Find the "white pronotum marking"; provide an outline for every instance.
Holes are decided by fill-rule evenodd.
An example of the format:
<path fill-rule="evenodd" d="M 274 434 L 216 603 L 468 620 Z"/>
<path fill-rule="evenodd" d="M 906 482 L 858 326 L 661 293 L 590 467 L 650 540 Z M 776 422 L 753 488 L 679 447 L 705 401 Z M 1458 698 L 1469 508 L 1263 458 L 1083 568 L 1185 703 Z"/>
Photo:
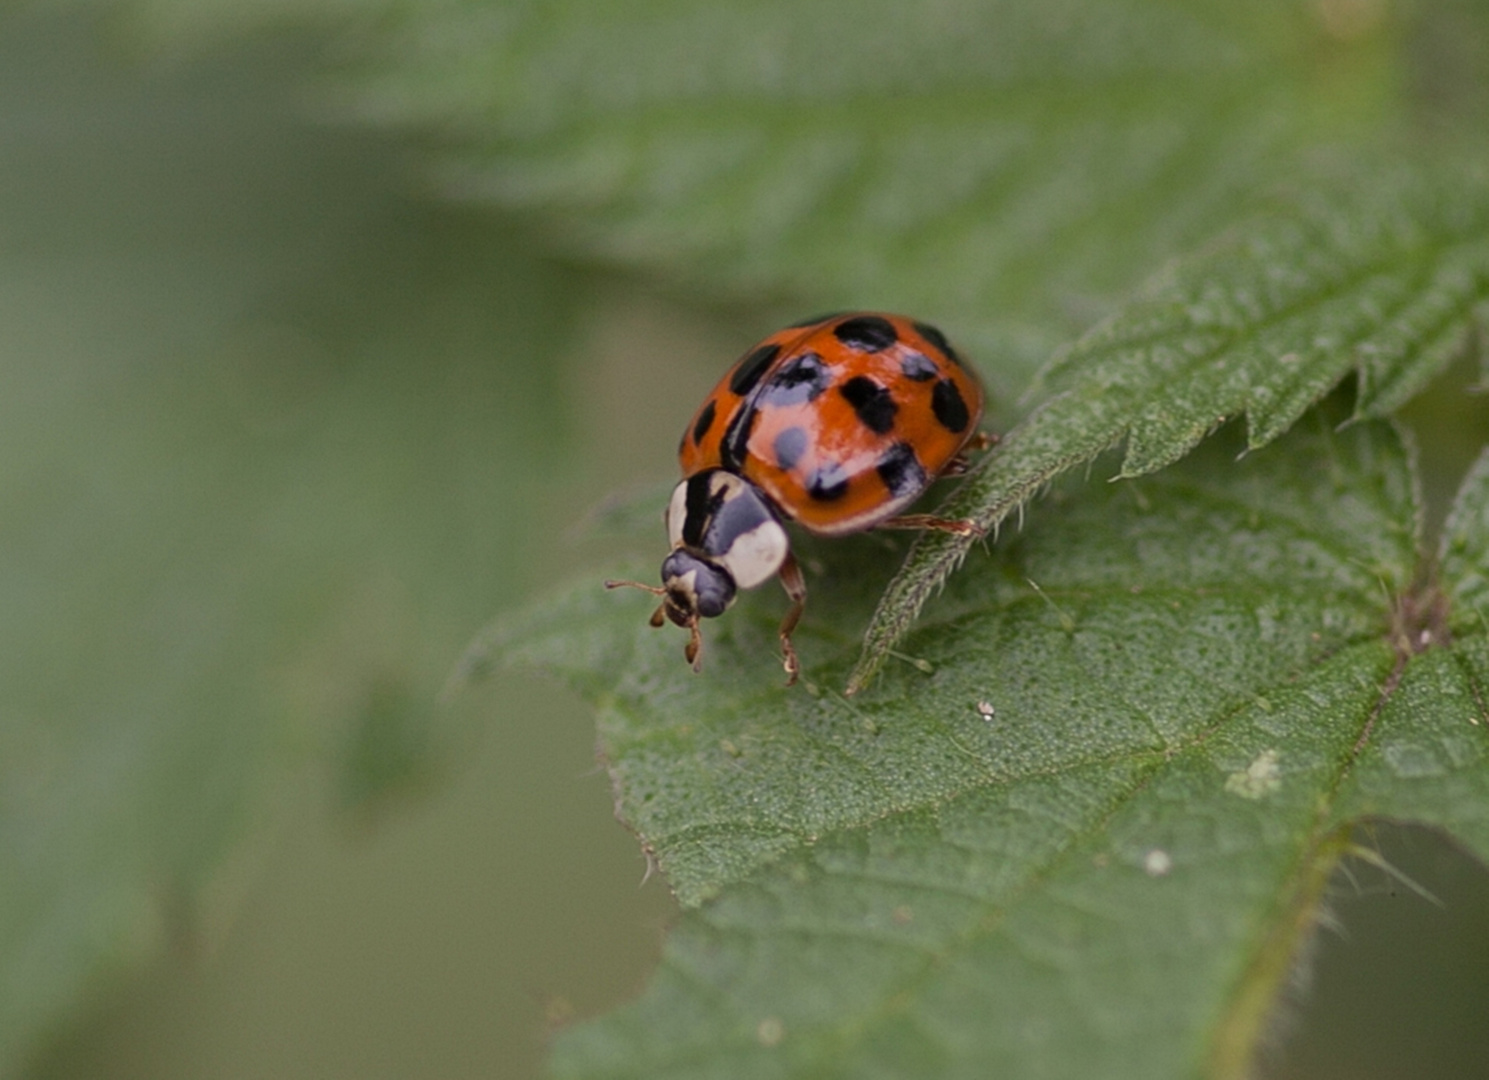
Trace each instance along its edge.
<path fill-rule="evenodd" d="M 748 589 L 763 583 L 779 570 L 789 551 L 789 539 L 783 527 L 773 520 L 768 520 L 736 538 L 728 551 L 716 561 L 729 572 L 739 589 Z"/>
<path fill-rule="evenodd" d="M 686 497 L 687 481 L 685 480 L 674 489 L 666 514 L 666 524 L 670 548 L 675 548 L 681 545 L 686 511 Z"/>

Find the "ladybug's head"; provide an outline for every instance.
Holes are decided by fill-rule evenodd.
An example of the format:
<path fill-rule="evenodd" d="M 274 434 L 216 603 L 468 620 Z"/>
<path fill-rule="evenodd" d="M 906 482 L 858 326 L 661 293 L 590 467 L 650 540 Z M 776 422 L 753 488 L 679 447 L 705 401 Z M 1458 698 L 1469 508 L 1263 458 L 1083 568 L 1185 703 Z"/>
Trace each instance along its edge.
<path fill-rule="evenodd" d="M 632 585 L 661 596 L 663 601 L 650 622 L 658 627 L 667 619 L 691 632 L 685 655 L 697 670 L 701 648 L 700 619 L 719 616 L 732 604 L 739 589 L 753 588 L 777 573 L 789 553 L 789 538 L 763 495 L 752 483 L 724 469 L 709 469 L 683 480 L 673 492 L 665 517 L 672 550 L 661 565 L 662 588 L 630 582 L 606 582 L 609 586 Z"/>
<path fill-rule="evenodd" d="M 711 618 L 722 614 L 734 601 L 737 590 L 734 579 L 726 569 L 711 560 L 696 556 L 681 548 L 672 551 L 661 566 L 662 587 L 659 591 L 663 601 L 651 619 L 652 626 L 661 626 L 664 618 L 690 631 L 690 637 L 684 651 L 686 659 L 697 671 L 701 666 L 701 633 L 699 627 L 700 618 Z"/>
<path fill-rule="evenodd" d="M 698 618 L 718 617 L 733 604 L 737 590 L 735 580 L 724 567 L 706 558 L 701 558 L 679 547 L 671 552 L 661 566 L 661 576 L 664 590 L 663 611 L 674 624 L 685 627 L 696 625 Z"/>

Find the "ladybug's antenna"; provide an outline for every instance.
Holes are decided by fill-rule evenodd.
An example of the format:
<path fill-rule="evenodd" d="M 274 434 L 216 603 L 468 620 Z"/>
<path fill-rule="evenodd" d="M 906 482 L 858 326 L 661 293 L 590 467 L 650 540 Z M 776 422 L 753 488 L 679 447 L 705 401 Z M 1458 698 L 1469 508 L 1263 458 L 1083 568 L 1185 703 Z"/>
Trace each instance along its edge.
<path fill-rule="evenodd" d="M 603 583 L 608 590 L 620 587 L 634 587 L 655 595 L 666 596 L 666 588 L 625 580 L 607 580 Z M 654 612 L 649 621 L 650 625 L 655 628 L 659 628 L 665 624 L 665 605 L 661 605 Z M 697 635 L 696 620 L 693 627 L 695 635 Z"/>
<path fill-rule="evenodd" d="M 608 590 L 620 587 L 634 587 L 655 595 L 665 595 L 666 591 L 664 587 L 650 585 L 634 581 L 624 580 L 616 580 L 606 579 L 603 584 Z"/>

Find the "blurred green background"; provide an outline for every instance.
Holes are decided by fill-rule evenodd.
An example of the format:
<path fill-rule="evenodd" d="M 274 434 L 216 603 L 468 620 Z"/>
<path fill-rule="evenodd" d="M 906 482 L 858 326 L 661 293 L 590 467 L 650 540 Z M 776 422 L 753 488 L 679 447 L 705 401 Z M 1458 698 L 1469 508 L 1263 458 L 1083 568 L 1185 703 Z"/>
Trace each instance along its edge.
<path fill-rule="evenodd" d="M 418 144 L 324 119 L 312 88 L 320 42 L 283 33 L 170 60 L 133 48 L 117 23 L 86 8 L 11 9 L 0 15 L 0 717 L 0 994 L 16 1029 L 0 1034 L 0 1070 L 36 1077 L 520 1077 L 537 1075 L 548 1027 L 610 1007 L 641 987 L 673 906 L 632 839 L 613 819 L 586 709 L 552 685 L 510 674 L 442 709 L 436 697 L 463 647 L 490 617 L 581 571 L 596 551 L 576 526 L 600 499 L 669 476 L 678 427 L 727 360 L 770 326 L 763 312 L 726 310 L 627 276 L 558 262 L 533 225 L 443 203 L 424 193 Z M 1489 885 L 1481 868 L 1426 832 L 1384 828 L 1375 839 L 1390 860 L 1439 896 L 1440 909 L 1367 866 L 1333 883 L 1338 927 L 1323 930 L 1311 988 L 1290 1006 L 1273 1071 L 1286 1078 L 1468 1076 L 1489 1057 Z M 1463 406 L 1462 380 L 1415 409 L 1422 428 Z M 1443 476 L 1462 454 L 1443 451 Z"/>
<path fill-rule="evenodd" d="M 537 1071 L 547 1022 L 604 1009 L 641 984 L 671 903 L 611 811 L 586 709 L 545 685 L 513 678 L 442 711 L 435 698 L 465 645 L 489 617 L 587 561 L 565 534 L 602 494 L 666 467 L 674 440 L 666 404 L 647 411 L 658 383 L 681 379 L 690 398 L 707 389 L 708 360 L 679 377 L 674 366 L 708 335 L 622 283 L 546 262 L 509 224 L 418 198 L 407 147 L 315 122 L 305 84 L 314 44 L 278 37 L 169 65 L 133 53 L 112 23 L 89 13 L 0 15 L 0 521 L 4 822 L 4 992 L 61 1019 L 38 1076 L 523 1076 Z"/>

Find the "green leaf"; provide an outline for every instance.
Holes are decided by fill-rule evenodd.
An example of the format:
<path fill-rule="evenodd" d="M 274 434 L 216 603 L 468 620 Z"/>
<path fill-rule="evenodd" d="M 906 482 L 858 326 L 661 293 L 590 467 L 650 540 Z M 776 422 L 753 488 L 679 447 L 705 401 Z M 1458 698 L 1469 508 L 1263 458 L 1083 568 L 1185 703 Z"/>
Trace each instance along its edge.
<path fill-rule="evenodd" d="M 1481 171 L 1449 172 L 1447 177 L 1402 176 L 1388 189 L 1340 197 L 1237 228 L 1207 253 L 1190 260 L 1054 360 L 1038 379 L 1033 394 L 1042 400 L 939 512 L 995 529 L 1051 479 L 1126 440 L 1119 478 L 1132 478 L 1172 464 L 1222 423 L 1241 415 L 1248 421 L 1247 451 L 1266 446 L 1348 374 L 1358 376 L 1353 419 L 1389 415 L 1459 353 L 1489 293 L 1489 184 Z M 865 686 L 932 596 L 977 540 L 937 532 L 923 536 L 886 592 L 865 638 L 864 653 L 848 682 L 850 693 Z"/>
<path fill-rule="evenodd" d="M 1315 921 L 1323 887 L 1361 817 L 1384 814 L 1446 826 L 1489 854 L 1489 719 L 1476 695 L 1487 636 L 1476 612 L 1448 618 L 1444 591 L 1422 586 L 1410 454 L 1389 424 L 1369 419 L 1338 429 L 1351 414 L 1333 401 L 1270 446 L 1236 461 L 1247 440 L 1233 424 L 1170 469 L 1116 485 L 1063 482 L 1027 528 L 952 582 L 944 604 L 904 644 L 933 674 L 906 663 L 887 670 L 874 696 L 850 702 L 833 692 L 853 649 L 834 627 L 873 597 L 868 544 L 816 580 L 801 644 L 808 691 L 782 689 L 770 631 L 781 603 L 751 603 L 709 628 L 704 676 L 687 673 L 676 634 L 646 627 L 647 605 L 587 585 L 507 629 L 507 657 L 559 670 L 598 704 L 602 751 L 616 781 L 620 811 L 692 910 L 670 938 L 658 977 L 641 1001 L 560 1040 L 554 1070 L 561 1077 L 757 1076 L 983 1075 L 1242 1076 L 1298 948 Z M 1487 542 L 1483 465 L 1460 500 L 1443 573 L 1459 573 Z"/>
<path fill-rule="evenodd" d="M 1472 468 L 1455 501 L 1438 551 L 1438 574 L 1428 588 L 1402 599 L 1394 616 L 1398 659 L 1386 687 L 1387 693 L 1348 783 L 1342 786 L 1334 817 L 1341 821 L 1370 816 L 1437 823 L 1481 857 L 1489 860 L 1489 626 L 1484 574 L 1489 561 L 1489 454 L 1486 450 Z"/>
<path fill-rule="evenodd" d="M 1476 620 L 1483 626 L 1483 611 L 1489 604 L 1489 454 L 1482 454 L 1467 475 L 1445 525 L 1441 543 L 1440 560 L 1444 577 L 1450 584 L 1449 599 L 1460 620 Z"/>

